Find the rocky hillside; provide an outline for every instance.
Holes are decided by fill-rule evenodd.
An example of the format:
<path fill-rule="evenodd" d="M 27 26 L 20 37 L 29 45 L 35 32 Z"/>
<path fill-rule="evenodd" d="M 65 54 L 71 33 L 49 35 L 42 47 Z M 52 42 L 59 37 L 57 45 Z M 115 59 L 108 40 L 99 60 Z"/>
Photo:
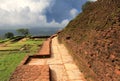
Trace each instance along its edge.
<path fill-rule="evenodd" d="M 85 77 L 88 81 L 120 81 L 120 0 L 97 0 L 99 1 L 89 3 L 84 9 L 82 13 L 81 13 L 67 25 L 67 27 L 60 32 L 59 35 L 59 39 L 60 43 L 64 43 L 67 47 L 68 48 L 70 53 L 73 57 L 76 63 L 79 67 L 82 72 L 84 73 Z"/>

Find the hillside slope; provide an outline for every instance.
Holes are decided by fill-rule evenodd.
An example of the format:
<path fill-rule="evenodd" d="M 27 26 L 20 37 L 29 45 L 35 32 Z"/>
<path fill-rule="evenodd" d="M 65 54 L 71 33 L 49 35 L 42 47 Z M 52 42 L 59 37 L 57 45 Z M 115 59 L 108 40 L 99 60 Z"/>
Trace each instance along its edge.
<path fill-rule="evenodd" d="M 81 13 L 67 25 L 67 27 L 60 32 L 59 35 L 59 39 L 60 43 L 64 43 L 66 45 L 70 52 L 76 62 L 76 63 L 85 75 L 86 79 L 89 81 L 120 81 L 120 39 L 120 0 L 98 0 L 97 2 L 93 2 L 86 6 L 85 10 Z"/>

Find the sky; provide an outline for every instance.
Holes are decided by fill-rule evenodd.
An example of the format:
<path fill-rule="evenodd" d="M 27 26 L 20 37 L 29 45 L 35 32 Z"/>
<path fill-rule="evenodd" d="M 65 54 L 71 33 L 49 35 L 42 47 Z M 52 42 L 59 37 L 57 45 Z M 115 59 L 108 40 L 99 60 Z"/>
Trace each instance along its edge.
<path fill-rule="evenodd" d="M 25 27 L 25 28 L 42 27 L 64 27 L 68 24 L 70 20 L 74 18 L 81 12 L 82 12 L 81 9 L 82 6 L 87 0 L 0 0 L 0 29 L 16 29 Z M 90 1 L 97 1 L 95 0 L 89 0 Z"/>

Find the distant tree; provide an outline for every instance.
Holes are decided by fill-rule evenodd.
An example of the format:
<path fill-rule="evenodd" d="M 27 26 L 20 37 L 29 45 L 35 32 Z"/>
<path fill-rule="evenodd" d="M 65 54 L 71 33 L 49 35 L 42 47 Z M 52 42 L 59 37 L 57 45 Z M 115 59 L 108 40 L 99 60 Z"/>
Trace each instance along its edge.
<path fill-rule="evenodd" d="M 15 35 L 11 32 L 7 32 L 6 34 L 5 32 L 5 38 L 13 38 L 14 36 Z"/>
<path fill-rule="evenodd" d="M 88 7 L 92 2 L 91 1 L 87 1 L 83 6 L 82 4 L 82 9 L 83 11 L 87 9 Z"/>
<path fill-rule="evenodd" d="M 26 36 L 29 36 L 30 34 L 29 29 L 26 29 L 23 28 L 16 30 L 19 34 Z"/>

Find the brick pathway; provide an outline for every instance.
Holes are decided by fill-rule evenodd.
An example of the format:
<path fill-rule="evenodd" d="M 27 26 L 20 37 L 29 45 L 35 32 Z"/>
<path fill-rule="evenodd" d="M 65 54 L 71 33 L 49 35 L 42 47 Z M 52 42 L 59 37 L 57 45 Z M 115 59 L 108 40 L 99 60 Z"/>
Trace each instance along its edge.
<path fill-rule="evenodd" d="M 45 41 L 44 42 L 40 50 L 38 55 L 50 57 L 50 55 L 51 49 L 50 51 L 51 47 L 50 49 L 51 45 L 51 39 L 49 38 Z"/>
<path fill-rule="evenodd" d="M 21 65 L 23 66 L 18 66 L 15 71 L 10 78 L 10 80 L 8 81 L 50 81 L 49 70 L 49 66 L 45 65 L 40 66 L 40 65 L 35 66 L 37 65 L 30 65 L 32 66 L 26 65 Z"/>
<path fill-rule="evenodd" d="M 80 72 L 78 68 L 74 62 L 71 56 L 68 52 L 64 45 L 63 44 L 59 44 L 57 38 L 58 37 L 56 37 L 52 39 L 52 53 L 51 58 L 40 59 L 38 58 L 34 58 L 29 61 L 28 65 L 48 65 L 50 66 L 51 74 L 51 81 L 86 81 L 83 76 L 81 72 Z"/>

